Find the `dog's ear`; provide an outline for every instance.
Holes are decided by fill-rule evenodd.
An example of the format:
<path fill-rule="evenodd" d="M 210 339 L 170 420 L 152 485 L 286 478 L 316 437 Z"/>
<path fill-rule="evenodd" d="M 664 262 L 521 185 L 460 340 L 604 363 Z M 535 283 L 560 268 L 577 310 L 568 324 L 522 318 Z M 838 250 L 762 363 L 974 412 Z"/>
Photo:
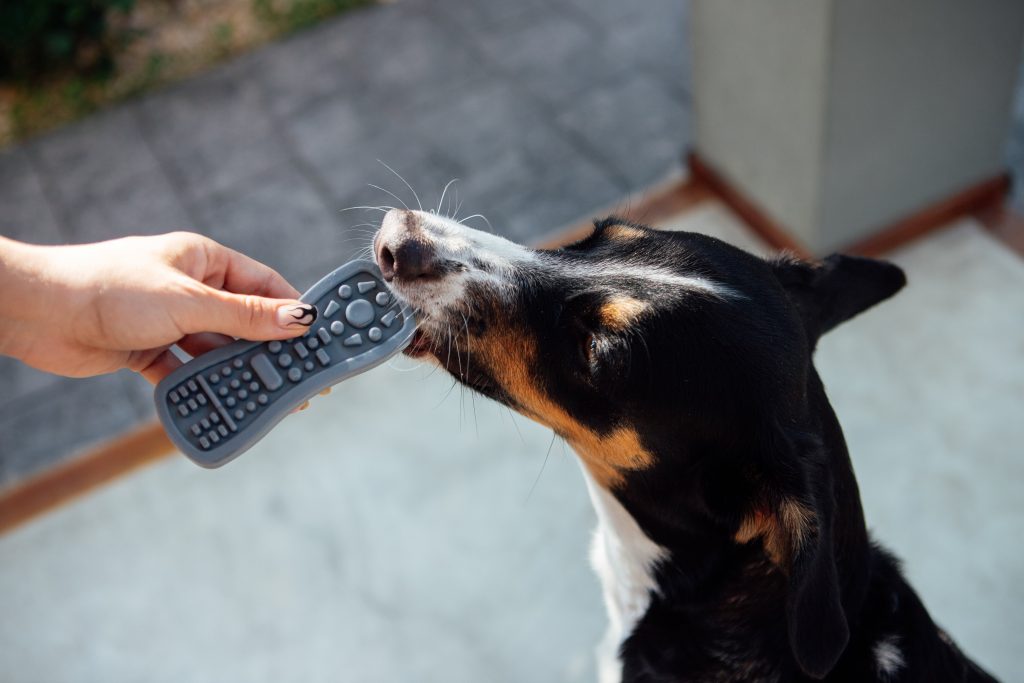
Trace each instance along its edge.
<path fill-rule="evenodd" d="M 777 558 L 788 575 L 786 606 L 787 629 L 792 652 L 798 665 L 810 678 L 821 679 L 830 672 L 847 646 L 849 638 L 849 627 L 842 604 L 833 537 L 833 524 L 836 506 L 831 475 L 820 440 L 806 435 L 784 438 L 795 455 L 792 486 L 796 491 L 783 494 L 776 504 L 775 514 Z"/>
<path fill-rule="evenodd" d="M 813 264 L 786 257 L 772 263 L 776 277 L 798 308 L 810 339 L 814 342 L 829 330 L 898 292 L 906 283 L 905 273 L 896 265 L 874 259 L 834 254 L 819 263 Z"/>
<path fill-rule="evenodd" d="M 795 548 L 791 562 L 787 601 L 787 629 L 793 654 L 800 668 L 808 675 L 816 679 L 824 678 L 832 669 L 845 649 L 849 639 L 849 628 L 842 605 L 831 530 L 825 527 L 826 520 L 819 514 L 816 521 L 800 544 Z"/>

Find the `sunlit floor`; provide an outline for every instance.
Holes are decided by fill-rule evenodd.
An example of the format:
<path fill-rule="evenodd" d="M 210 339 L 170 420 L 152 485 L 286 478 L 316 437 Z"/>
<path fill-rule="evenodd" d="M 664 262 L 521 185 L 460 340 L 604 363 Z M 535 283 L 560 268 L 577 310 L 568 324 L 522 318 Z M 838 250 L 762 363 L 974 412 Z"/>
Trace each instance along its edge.
<path fill-rule="evenodd" d="M 591 681 L 591 652 L 604 627 L 603 606 L 585 556 L 593 517 L 573 455 L 546 431 L 496 405 L 449 388 L 452 382 L 402 359 L 339 386 L 305 413 L 289 418 L 243 458 L 218 471 L 201 470 L 179 456 L 163 461 L 0 538 L 0 670 L 5 680 L 26 682 L 231 681 Z M 912 282 L 897 298 L 832 333 L 821 345 L 818 364 L 847 434 L 870 524 L 878 536 L 906 560 L 906 570 L 936 617 L 974 657 L 1007 680 L 1019 680 L 1019 637 L 1024 630 L 1024 548 L 1020 542 L 1024 515 L 1024 294 L 1024 263 L 1001 248 L 969 220 L 894 255 Z M 729 212 L 711 201 L 673 222 L 671 227 L 701 230 L 752 244 Z"/>

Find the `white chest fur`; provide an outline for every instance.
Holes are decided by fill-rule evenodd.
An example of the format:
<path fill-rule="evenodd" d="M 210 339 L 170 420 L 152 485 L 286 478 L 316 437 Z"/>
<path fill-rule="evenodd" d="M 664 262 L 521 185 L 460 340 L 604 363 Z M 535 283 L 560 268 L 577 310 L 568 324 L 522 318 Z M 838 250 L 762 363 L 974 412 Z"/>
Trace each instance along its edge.
<path fill-rule="evenodd" d="M 591 562 L 600 580 L 609 620 L 608 630 L 597 651 L 599 683 L 618 683 L 621 679 L 621 665 L 618 655 L 619 648 L 649 607 L 651 593 L 658 589 L 653 576 L 653 567 L 668 552 L 648 538 L 634 519 L 614 496 L 594 482 L 584 466 L 583 474 L 598 521 L 591 547 Z"/>

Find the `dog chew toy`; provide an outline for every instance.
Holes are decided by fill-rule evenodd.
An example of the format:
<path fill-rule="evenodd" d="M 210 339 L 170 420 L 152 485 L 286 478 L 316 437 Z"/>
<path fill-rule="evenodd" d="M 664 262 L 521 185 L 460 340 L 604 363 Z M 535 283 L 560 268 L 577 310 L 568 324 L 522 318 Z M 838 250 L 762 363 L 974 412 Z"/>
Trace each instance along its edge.
<path fill-rule="evenodd" d="M 310 288 L 299 300 L 312 306 L 310 329 L 304 336 L 289 340 L 262 342 L 240 340 L 193 358 L 159 382 L 155 390 L 156 409 L 161 423 L 174 445 L 198 465 L 211 469 L 222 466 L 254 445 L 291 411 L 326 388 L 376 366 L 402 351 L 412 340 L 416 326 L 413 314 L 399 305 L 383 281 L 375 263 L 359 259 L 339 267 Z"/>

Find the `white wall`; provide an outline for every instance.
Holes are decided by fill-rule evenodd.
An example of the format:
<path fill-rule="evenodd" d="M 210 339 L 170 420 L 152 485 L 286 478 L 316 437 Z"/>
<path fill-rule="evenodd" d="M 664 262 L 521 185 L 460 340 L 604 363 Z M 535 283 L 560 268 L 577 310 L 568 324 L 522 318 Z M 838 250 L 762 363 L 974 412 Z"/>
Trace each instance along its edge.
<path fill-rule="evenodd" d="M 693 58 L 695 147 L 727 178 L 772 212 L 773 216 L 809 242 L 816 224 L 822 154 L 830 1 L 822 0 L 695 0 L 691 6 Z"/>
<path fill-rule="evenodd" d="M 1003 148 L 1009 129 L 1012 97 L 1024 31 L 1023 0 L 793 0 L 694 0 L 692 10 L 695 147 L 707 161 L 812 249 L 822 252 L 842 246 L 971 185 L 1003 170 Z"/>
<path fill-rule="evenodd" d="M 853 240 L 867 228 L 878 228 L 1002 171 L 1024 26 L 1024 0 L 840 0 L 833 3 L 831 66 L 828 80 L 824 170 L 821 203 L 820 244 L 835 248 Z"/>

